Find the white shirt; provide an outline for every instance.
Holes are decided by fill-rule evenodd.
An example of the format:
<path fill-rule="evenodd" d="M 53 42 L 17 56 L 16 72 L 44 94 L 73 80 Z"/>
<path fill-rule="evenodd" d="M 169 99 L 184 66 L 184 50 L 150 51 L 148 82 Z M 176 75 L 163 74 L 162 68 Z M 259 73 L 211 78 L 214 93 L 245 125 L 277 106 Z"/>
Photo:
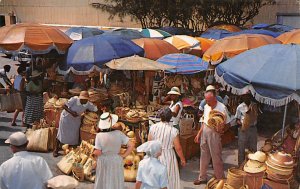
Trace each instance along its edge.
<path fill-rule="evenodd" d="M 245 116 L 246 112 L 250 109 L 249 108 L 244 102 L 242 103 L 238 106 L 236 111 L 235 118 L 240 120 L 243 123 Z M 257 118 L 256 120 L 252 120 L 250 124 L 252 127 L 252 125 L 256 125 L 257 123 Z M 255 104 L 257 103 L 251 102 L 252 105 L 252 103 Z"/>
<path fill-rule="evenodd" d="M 53 177 L 52 173 L 45 160 L 41 157 L 33 155 L 25 151 L 21 151 L 23 152 L 18 152 L 13 155 L 13 157 L 3 163 L 0 167 L 0 189 L 46 189 L 45 184 L 49 179 Z"/>
<path fill-rule="evenodd" d="M 224 114 L 226 117 L 225 123 L 227 124 L 230 123 L 231 120 L 227 109 L 225 105 L 222 103 L 218 101 L 217 100 L 217 104 L 215 108 L 213 109 L 207 104 L 204 106 L 204 111 L 202 119 L 201 117 L 202 121 L 200 122 L 204 122 L 207 125 L 209 118 L 210 111 L 212 110 L 216 110 Z"/>
<path fill-rule="evenodd" d="M 179 101 L 175 104 L 174 104 L 173 100 L 171 104 L 169 107 L 173 113 L 174 111 L 175 113 L 176 106 L 179 105 L 180 107 L 180 109 L 176 117 L 172 117 L 171 121 L 173 122 L 173 125 L 178 125 L 180 120 L 181 114 L 183 109 L 183 105 L 181 101 Z"/>
<path fill-rule="evenodd" d="M 142 182 L 141 189 L 159 189 L 164 188 L 168 186 L 168 181 L 167 168 L 162 164 L 160 162 L 157 158 L 150 157 L 143 159 L 139 164 L 139 166 L 136 180 Z"/>

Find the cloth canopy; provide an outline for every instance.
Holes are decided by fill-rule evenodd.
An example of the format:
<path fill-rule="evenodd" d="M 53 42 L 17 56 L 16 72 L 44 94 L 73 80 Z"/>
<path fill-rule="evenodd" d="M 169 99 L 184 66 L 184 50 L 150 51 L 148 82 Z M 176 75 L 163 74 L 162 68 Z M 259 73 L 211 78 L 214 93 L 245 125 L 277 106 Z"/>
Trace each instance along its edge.
<path fill-rule="evenodd" d="M 213 39 L 217 40 L 227 37 L 231 35 L 231 32 L 227 31 L 228 30 L 216 29 L 212 29 L 205 31 L 201 36 L 202 38 Z"/>
<path fill-rule="evenodd" d="M 138 30 L 128 29 L 117 29 L 113 30 L 107 31 L 101 35 L 113 35 L 126 38 L 131 40 L 136 39 L 142 38 L 146 37 L 142 35 Z"/>
<path fill-rule="evenodd" d="M 239 32 L 234 32 L 231 34 L 230 35 L 230 36 L 234 36 L 242 34 L 258 34 L 267 35 L 275 38 L 279 36 L 280 34 L 281 33 L 270 31 L 271 30 L 257 29 L 246 29 L 248 30 L 243 30 Z"/>
<path fill-rule="evenodd" d="M 281 41 L 284 44 L 300 44 L 300 29 L 296 29 L 298 30 L 294 30 L 289 32 L 284 33 L 277 37 L 277 39 Z"/>
<path fill-rule="evenodd" d="M 162 39 L 167 37 L 171 37 L 172 35 L 167 32 L 163 31 L 164 30 L 155 29 L 151 29 L 145 28 L 147 29 L 141 29 L 139 30 L 143 36 L 144 36 L 148 38 L 155 38 Z"/>
<path fill-rule="evenodd" d="M 104 33 L 103 31 L 97 28 L 81 27 L 71 27 L 65 32 L 71 39 L 76 40 L 80 40 L 84 38 L 91 37 L 96 35 L 100 35 Z"/>

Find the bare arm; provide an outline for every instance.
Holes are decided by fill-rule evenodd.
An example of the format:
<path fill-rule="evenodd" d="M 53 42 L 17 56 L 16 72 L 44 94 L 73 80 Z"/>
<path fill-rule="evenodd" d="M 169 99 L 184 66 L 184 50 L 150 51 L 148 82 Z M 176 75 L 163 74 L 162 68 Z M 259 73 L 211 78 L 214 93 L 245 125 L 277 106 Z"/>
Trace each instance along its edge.
<path fill-rule="evenodd" d="M 177 104 L 174 111 L 172 111 L 172 115 L 173 117 L 177 117 L 178 114 L 180 110 L 180 106 L 178 105 Z"/>
<path fill-rule="evenodd" d="M 131 141 L 129 140 L 127 144 L 127 148 L 124 154 L 120 155 L 124 158 L 130 154 L 133 150 L 135 146 L 135 144 Z"/>
<path fill-rule="evenodd" d="M 154 140 L 153 139 L 153 137 L 151 133 L 149 133 L 148 136 L 148 141 Z"/>
<path fill-rule="evenodd" d="M 186 162 L 185 158 L 183 154 L 182 148 L 180 143 L 179 136 L 177 135 L 174 141 L 174 146 L 177 153 L 180 158 L 181 162 L 181 165 L 184 166 L 185 166 Z"/>
<path fill-rule="evenodd" d="M 138 181 L 136 181 L 135 189 L 140 189 L 142 184 L 142 182 Z"/>
<path fill-rule="evenodd" d="M 65 110 L 69 113 L 74 117 L 77 117 L 79 115 L 77 113 L 71 110 L 66 106 L 68 105 L 63 105 L 63 109 Z"/>
<path fill-rule="evenodd" d="M 95 149 L 93 153 L 94 156 L 98 157 L 102 155 L 102 151 L 101 150 Z"/>
<path fill-rule="evenodd" d="M 194 140 L 195 143 L 199 143 L 200 142 L 201 134 L 202 134 L 204 125 L 201 123 L 199 124 L 201 125 L 200 129 L 197 134 Z"/>

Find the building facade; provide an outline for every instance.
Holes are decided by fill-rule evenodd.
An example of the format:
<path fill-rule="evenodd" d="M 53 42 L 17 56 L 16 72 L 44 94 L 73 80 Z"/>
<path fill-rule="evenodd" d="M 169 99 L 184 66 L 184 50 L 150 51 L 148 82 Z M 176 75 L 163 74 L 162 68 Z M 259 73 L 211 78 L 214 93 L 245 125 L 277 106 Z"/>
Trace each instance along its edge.
<path fill-rule="evenodd" d="M 113 19 L 109 19 L 109 14 L 95 7 L 95 5 L 105 3 L 104 0 L 0 0 L 0 21 L 0 25 L 5 25 L 16 22 L 14 21 L 21 22 L 38 23 L 47 24 L 70 25 L 97 26 L 116 27 L 140 27 L 140 24 L 128 18 L 126 18 L 122 21 L 117 17 Z M 271 24 L 276 23 L 291 25 L 300 28 L 300 0 L 276 0 L 276 4 L 263 7 L 258 15 L 252 20 L 252 24 L 261 23 L 267 23 Z"/>

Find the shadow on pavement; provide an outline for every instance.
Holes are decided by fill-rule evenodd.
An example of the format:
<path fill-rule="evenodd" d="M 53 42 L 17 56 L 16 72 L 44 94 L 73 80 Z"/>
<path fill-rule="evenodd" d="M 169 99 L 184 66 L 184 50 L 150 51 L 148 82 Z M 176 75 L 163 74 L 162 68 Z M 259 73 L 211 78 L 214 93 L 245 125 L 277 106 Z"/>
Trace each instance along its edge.
<path fill-rule="evenodd" d="M 5 144 L 5 139 L 0 139 L 0 146 L 10 146 L 7 144 Z"/>
<path fill-rule="evenodd" d="M 1 122 L 11 122 L 12 120 L 12 118 L 2 117 L 0 117 Z M 17 121 L 18 121 L 18 120 L 17 119 Z"/>

